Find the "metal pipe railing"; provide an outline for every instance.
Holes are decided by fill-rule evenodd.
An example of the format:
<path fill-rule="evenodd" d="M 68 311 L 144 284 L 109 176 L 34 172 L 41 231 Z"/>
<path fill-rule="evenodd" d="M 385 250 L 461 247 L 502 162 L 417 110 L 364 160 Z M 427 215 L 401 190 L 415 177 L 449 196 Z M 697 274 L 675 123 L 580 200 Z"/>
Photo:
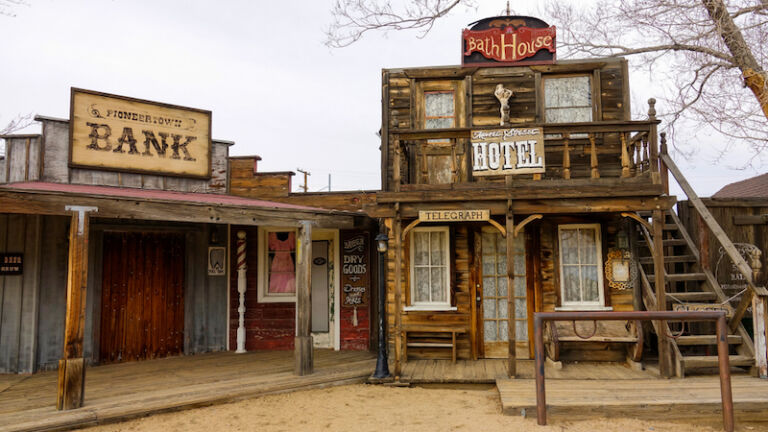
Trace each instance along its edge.
<path fill-rule="evenodd" d="M 655 320 L 664 321 L 717 321 L 717 345 L 724 428 L 726 432 L 734 432 L 734 418 L 727 337 L 728 335 L 725 311 L 632 311 L 629 312 L 534 312 L 534 330 L 537 420 L 538 425 L 546 425 L 545 362 L 543 340 L 543 321 L 595 321 L 612 320 L 617 321 L 630 320 L 651 321 Z"/>

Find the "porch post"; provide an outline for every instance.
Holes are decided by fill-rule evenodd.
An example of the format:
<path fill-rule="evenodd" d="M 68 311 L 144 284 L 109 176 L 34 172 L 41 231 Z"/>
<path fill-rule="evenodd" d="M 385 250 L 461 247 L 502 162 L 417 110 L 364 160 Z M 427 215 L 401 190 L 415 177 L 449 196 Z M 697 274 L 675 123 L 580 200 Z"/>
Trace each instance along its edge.
<path fill-rule="evenodd" d="M 664 213 L 660 210 L 654 210 L 652 215 L 653 229 L 653 246 L 654 280 L 656 293 L 657 311 L 666 311 L 665 273 L 663 243 L 663 235 Z M 672 377 L 671 354 L 666 333 L 666 321 L 659 321 L 658 332 L 658 343 L 659 365 L 660 375 L 663 377 Z"/>
<path fill-rule="evenodd" d="M 514 223 L 513 214 L 511 210 L 512 203 L 509 199 L 507 204 L 506 225 L 506 255 L 507 277 L 508 307 L 508 373 L 510 377 L 516 377 L 516 311 L 514 285 Z"/>
<path fill-rule="evenodd" d="M 57 410 L 67 410 L 81 407 L 84 399 L 85 369 L 83 354 L 83 344 L 86 307 L 88 255 L 89 213 L 97 211 L 97 207 L 73 206 L 66 206 L 65 209 L 72 212 L 69 241 L 67 285 L 67 294 L 63 354 L 58 366 Z"/>
<path fill-rule="evenodd" d="M 294 374 L 301 376 L 313 373 L 313 343 L 311 333 L 311 246 L 312 225 L 310 221 L 301 221 L 298 230 L 297 263 L 297 279 L 296 283 L 297 301 L 296 305 L 297 323 L 294 352 L 295 356 Z"/>
<path fill-rule="evenodd" d="M 241 230 L 237 232 L 237 256 L 237 272 L 238 274 L 237 287 L 239 295 L 238 318 L 238 327 L 236 335 L 236 342 L 237 344 L 236 353 L 243 353 L 247 352 L 245 346 L 246 336 L 246 332 L 244 324 L 244 315 L 246 311 L 244 294 L 245 296 L 247 282 L 246 275 L 246 232 Z"/>
<path fill-rule="evenodd" d="M 395 379 L 399 381 L 401 373 L 401 362 L 408 359 L 401 359 L 403 349 L 402 344 L 403 343 L 402 324 L 403 303 L 402 297 L 402 233 L 399 203 L 395 203 L 395 217 L 393 221 L 393 235 L 395 242 L 394 279 L 395 287 L 395 306 L 394 311 L 395 315 L 394 320 L 395 331 L 393 336 L 395 353 L 394 366 Z"/>

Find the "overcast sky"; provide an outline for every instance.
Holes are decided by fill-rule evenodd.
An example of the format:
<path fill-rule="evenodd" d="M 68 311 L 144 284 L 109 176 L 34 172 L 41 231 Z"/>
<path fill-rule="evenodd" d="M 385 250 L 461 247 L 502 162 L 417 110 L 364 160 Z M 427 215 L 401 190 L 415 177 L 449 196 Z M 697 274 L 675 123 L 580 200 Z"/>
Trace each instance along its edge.
<path fill-rule="evenodd" d="M 415 32 L 372 34 L 347 49 L 325 48 L 323 30 L 329 25 L 332 0 L 233 1 L 27 0 L 28 5 L 14 8 L 15 18 L 0 16 L 0 126 L 22 112 L 68 118 L 71 86 L 213 111 L 213 138 L 235 141 L 231 155 L 261 155 L 260 171 L 310 170 L 309 191 L 327 188 L 330 173 L 333 190 L 379 189 L 380 185 L 378 131 L 381 120 L 381 68 L 460 64 L 460 31 L 473 20 L 501 13 L 506 1 L 483 1 L 479 10 L 459 8 L 437 24 L 428 37 L 418 38 Z M 716 153 L 704 146 L 692 161 L 676 158 L 701 197 L 710 195 L 725 184 L 756 175 L 765 168 L 736 171 L 727 168 L 744 162 L 738 151 L 718 165 L 711 164 Z M 653 86 L 639 73 L 633 73 L 631 83 L 635 112 L 654 92 Z M 531 7 L 518 6 L 517 13 L 535 14 Z M 301 183 L 297 175 L 293 189 Z"/>

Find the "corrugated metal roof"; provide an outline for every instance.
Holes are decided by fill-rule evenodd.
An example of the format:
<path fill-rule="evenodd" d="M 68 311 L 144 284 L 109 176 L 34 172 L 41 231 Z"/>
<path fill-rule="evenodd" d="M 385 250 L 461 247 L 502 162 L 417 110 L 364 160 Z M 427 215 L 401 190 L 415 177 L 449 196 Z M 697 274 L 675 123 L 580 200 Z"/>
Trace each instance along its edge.
<path fill-rule="evenodd" d="M 714 194 L 711 198 L 768 198 L 768 173 L 764 174 L 741 181 L 732 183 L 727 185 Z"/>
<path fill-rule="evenodd" d="M 224 194 L 183 192 L 104 186 L 69 184 L 42 182 L 20 182 L 0 185 L 0 189 L 78 194 L 114 198 L 141 199 L 224 205 L 232 206 L 255 207 L 269 209 L 296 210 L 323 213 L 346 213 L 318 208 L 242 197 Z"/>

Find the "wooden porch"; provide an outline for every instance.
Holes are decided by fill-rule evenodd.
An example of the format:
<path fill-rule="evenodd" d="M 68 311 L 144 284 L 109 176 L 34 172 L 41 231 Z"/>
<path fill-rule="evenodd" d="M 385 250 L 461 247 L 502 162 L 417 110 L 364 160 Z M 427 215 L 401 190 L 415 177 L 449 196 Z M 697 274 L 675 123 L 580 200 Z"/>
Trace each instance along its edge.
<path fill-rule="evenodd" d="M 314 350 L 314 373 L 306 376 L 293 375 L 294 351 L 253 352 L 242 354 L 225 352 L 98 366 L 88 368 L 84 406 L 76 410 L 56 411 L 57 371 L 28 375 L 0 375 L 0 431 L 62 430 L 113 422 L 163 412 L 193 408 L 256 397 L 267 394 L 351 383 L 364 381 L 374 370 L 375 357 L 370 352 Z"/>
<path fill-rule="evenodd" d="M 546 379 L 547 416 L 549 424 L 554 425 L 567 421 L 598 417 L 625 417 L 651 420 L 656 419 L 698 421 L 722 421 L 722 411 L 719 376 L 702 376 L 682 379 L 556 379 Z M 755 422 L 768 421 L 768 383 L 764 380 L 744 375 L 732 376 L 734 411 L 736 420 Z M 503 379 L 497 381 L 503 414 L 536 418 L 536 386 L 534 379 Z"/>

